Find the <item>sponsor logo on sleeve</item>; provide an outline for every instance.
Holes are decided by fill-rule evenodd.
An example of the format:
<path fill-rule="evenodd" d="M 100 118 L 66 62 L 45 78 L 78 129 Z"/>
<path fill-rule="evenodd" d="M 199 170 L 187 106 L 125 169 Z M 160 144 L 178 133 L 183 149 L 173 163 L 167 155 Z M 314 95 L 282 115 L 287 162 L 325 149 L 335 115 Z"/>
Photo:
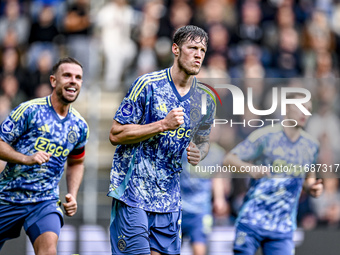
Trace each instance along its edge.
<path fill-rule="evenodd" d="M 121 110 L 122 114 L 124 117 L 128 117 L 131 116 L 131 115 L 133 111 L 133 107 L 130 103 L 126 103 L 122 106 Z"/>
<path fill-rule="evenodd" d="M 5 133 L 10 133 L 12 132 L 14 128 L 14 123 L 10 120 L 5 121 L 2 125 L 2 132 Z"/>

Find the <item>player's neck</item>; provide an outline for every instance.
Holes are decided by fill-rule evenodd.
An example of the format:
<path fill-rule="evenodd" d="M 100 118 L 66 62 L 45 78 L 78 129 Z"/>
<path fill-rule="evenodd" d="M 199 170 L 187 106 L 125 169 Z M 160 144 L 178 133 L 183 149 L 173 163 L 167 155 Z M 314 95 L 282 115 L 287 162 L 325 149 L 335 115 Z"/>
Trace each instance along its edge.
<path fill-rule="evenodd" d="M 58 115 L 65 117 L 67 116 L 69 108 L 69 104 L 65 104 L 61 102 L 60 101 L 55 93 L 52 93 L 51 98 L 51 102 L 52 106 Z"/>
<path fill-rule="evenodd" d="M 173 82 L 175 85 L 179 93 L 182 95 L 183 92 L 184 96 L 189 91 L 194 77 L 191 75 L 186 74 L 183 70 L 181 70 L 174 64 L 175 65 L 170 68 L 170 71 Z"/>
<path fill-rule="evenodd" d="M 294 142 L 298 140 L 301 134 L 301 127 L 283 127 L 283 129 L 285 133 L 290 140 L 290 141 Z"/>

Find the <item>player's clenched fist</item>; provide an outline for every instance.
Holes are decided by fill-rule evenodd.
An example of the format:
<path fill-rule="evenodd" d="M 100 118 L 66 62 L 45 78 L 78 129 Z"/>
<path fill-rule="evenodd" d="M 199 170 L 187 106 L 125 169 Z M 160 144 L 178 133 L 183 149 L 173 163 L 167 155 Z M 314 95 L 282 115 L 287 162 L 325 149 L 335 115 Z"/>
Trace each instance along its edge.
<path fill-rule="evenodd" d="M 39 151 L 34 154 L 27 157 L 26 165 L 33 165 L 38 164 L 40 165 L 44 163 L 48 162 L 51 156 L 52 155 L 48 153 L 43 151 Z"/>
<path fill-rule="evenodd" d="M 196 166 L 201 160 L 201 153 L 199 149 L 197 147 L 195 143 L 191 142 L 190 143 L 186 150 L 187 150 L 187 154 L 188 162 L 189 163 L 194 166 Z"/>
<path fill-rule="evenodd" d="M 322 194 L 323 190 L 323 183 L 322 179 L 319 179 L 309 187 L 309 191 L 308 189 L 310 195 L 316 198 L 320 196 Z"/>
<path fill-rule="evenodd" d="M 64 209 L 67 216 L 73 216 L 77 211 L 77 202 L 75 198 L 70 194 L 66 194 L 68 195 L 65 195 L 66 203 L 63 203 Z"/>
<path fill-rule="evenodd" d="M 175 108 L 168 113 L 168 114 L 162 121 L 163 126 L 164 130 L 174 130 L 184 123 L 184 115 L 183 108 Z"/>

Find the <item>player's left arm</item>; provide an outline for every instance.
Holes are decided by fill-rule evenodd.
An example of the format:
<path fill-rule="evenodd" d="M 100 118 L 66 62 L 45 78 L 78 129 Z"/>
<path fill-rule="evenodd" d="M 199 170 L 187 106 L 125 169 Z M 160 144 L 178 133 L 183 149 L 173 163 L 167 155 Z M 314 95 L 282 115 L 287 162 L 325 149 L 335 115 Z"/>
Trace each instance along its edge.
<path fill-rule="evenodd" d="M 65 196 L 66 201 L 63 205 L 67 216 L 73 216 L 77 211 L 77 194 L 81 183 L 83 178 L 84 172 L 85 149 L 84 147 L 77 150 L 76 149 L 76 153 L 70 154 L 67 160 L 66 179 L 68 192 Z"/>
<path fill-rule="evenodd" d="M 188 161 L 191 165 L 195 166 L 196 165 L 205 158 L 209 151 L 210 145 L 209 139 L 209 135 L 205 136 L 201 136 L 197 135 L 195 137 L 195 142 L 193 142 L 191 141 L 189 145 L 186 150 L 187 150 L 187 155 Z"/>
<path fill-rule="evenodd" d="M 322 194 L 323 190 L 323 183 L 322 179 L 316 179 L 315 174 L 311 173 L 307 173 L 306 179 L 305 180 L 303 186 L 304 191 L 313 197 L 317 198 L 318 197 Z"/>
<path fill-rule="evenodd" d="M 187 148 L 187 155 L 188 161 L 191 165 L 195 166 L 207 156 L 210 147 L 209 136 L 214 119 L 216 111 L 216 106 L 214 101 L 209 95 L 208 104 L 208 108 L 207 113 L 208 113 L 202 120 L 200 124 L 197 132 Z"/>

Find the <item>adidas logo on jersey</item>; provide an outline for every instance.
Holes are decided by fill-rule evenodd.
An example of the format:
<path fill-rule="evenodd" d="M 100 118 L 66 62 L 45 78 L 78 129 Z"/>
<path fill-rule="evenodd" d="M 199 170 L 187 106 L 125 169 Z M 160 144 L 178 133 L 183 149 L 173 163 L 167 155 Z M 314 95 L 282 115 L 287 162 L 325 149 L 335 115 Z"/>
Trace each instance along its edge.
<path fill-rule="evenodd" d="M 166 106 L 166 104 L 164 103 L 162 104 L 158 107 L 155 109 L 160 110 L 167 113 L 168 112 Z"/>
<path fill-rule="evenodd" d="M 38 128 L 38 130 L 45 132 L 51 133 L 50 132 L 49 128 L 47 124 L 45 124 L 45 125 Z"/>

